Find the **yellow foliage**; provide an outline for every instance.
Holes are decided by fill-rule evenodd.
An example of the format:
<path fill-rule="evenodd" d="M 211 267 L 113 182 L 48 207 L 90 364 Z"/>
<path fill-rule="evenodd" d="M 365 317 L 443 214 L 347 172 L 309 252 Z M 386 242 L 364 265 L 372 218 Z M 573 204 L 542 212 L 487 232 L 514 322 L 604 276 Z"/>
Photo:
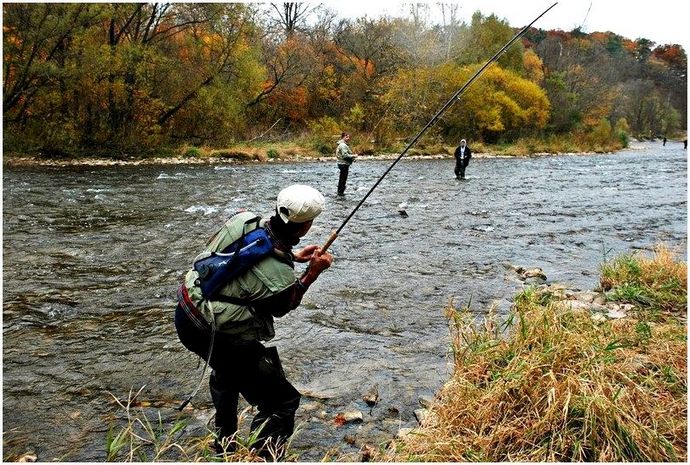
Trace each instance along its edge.
<path fill-rule="evenodd" d="M 550 112 L 550 104 L 544 90 L 535 83 L 521 77 L 515 73 L 495 65 L 488 68 L 459 99 L 453 108 L 449 109 L 442 120 L 453 133 L 472 134 L 477 138 L 484 135 L 501 133 L 505 131 L 519 131 L 523 129 L 541 129 L 548 123 Z M 406 126 L 417 126 L 425 121 L 476 72 L 476 67 L 463 67 L 448 63 L 438 67 L 400 71 L 390 82 L 389 90 L 384 99 L 396 112 L 399 122 Z"/>

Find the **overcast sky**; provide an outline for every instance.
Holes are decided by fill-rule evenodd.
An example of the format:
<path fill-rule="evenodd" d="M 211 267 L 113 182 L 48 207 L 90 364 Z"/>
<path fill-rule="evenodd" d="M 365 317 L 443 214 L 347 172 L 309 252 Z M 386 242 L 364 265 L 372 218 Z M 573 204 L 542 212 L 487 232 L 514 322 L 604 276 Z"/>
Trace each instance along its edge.
<path fill-rule="evenodd" d="M 649 39 L 659 45 L 673 43 L 681 44 L 687 53 L 690 45 L 690 20 L 687 14 L 686 0 L 559 0 L 557 5 L 538 21 L 534 26 L 543 29 L 558 29 L 569 31 L 580 26 L 584 32 L 610 31 L 633 40 L 642 37 Z M 458 3 L 460 16 L 467 23 L 475 10 L 480 10 L 485 16 L 494 13 L 500 18 L 506 19 L 512 27 L 522 27 L 528 24 L 544 10 L 553 4 L 556 0 L 460 0 L 446 3 Z M 408 9 L 404 7 L 411 2 L 388 0 L 373 0 L 365 1 L 357 0 L 343 1 L 325 0 L 324 3 L 343 17 L 354 18 L 362 16 L 376 17 L 385 14 L 396 16 L 407 15 Z M 427 1 L 415 3 L 429 3 L 432 10 L 438 10 L 438 1 L 431 2 Z"/>

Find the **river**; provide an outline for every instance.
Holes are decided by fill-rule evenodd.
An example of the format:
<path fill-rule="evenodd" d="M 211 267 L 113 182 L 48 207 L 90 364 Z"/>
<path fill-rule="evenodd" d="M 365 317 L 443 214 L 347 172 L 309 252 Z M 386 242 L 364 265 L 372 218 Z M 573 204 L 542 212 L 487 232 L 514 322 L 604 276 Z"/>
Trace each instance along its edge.
<path fill-rule="evenodd" d="M 479 316 L 492 305 L 504 313 L 520 285 L 502 264 L 542 268 L 550 281 L 584 289 L 597 287 L 599 266 L 605 257 L 640 249 L 649 251 L 659 240 L 684 252 L 687 245 L 687 153 L 679 143 L 646 143 L 614 154 L 545 156 L 526 158 L 473 158 L 464 182 L 453 179 L 453 160 L 401 160 L 333 243 L 334 264 L 308 291 L 301 307 L 276 322 L 276 340 L 289 379 L 305 394 L 298 415 L 293 450 L 304 461 L 319 461 L 327 452 L 354 453 L 363 443 L 377 444 L 391 438 L 400 427 L 414 426 L 419 397 L 433 395 L 450 375 L 450 341 L 443 309 L 452 301 L 457 306 L 468 303 Z M 178 413 L 173 407 L 194 388 L 200 374 L 196 358 L 178 342 L 172 322 L 176 286 L 209 236 L 234 212 L 242 207 L 269 216 L 279 188 L 295 183 L 311 184 L 327 196 L 327 207 L 303 242 L 322 244 L 391 163 L 383 160 L 359 160 L 351 168 L 346 200 L 336 200 L 337 167 L 325 162 L 249 164 L 44 167 L 5 168 L 3 175 L 3 439 L 4 455 L 33 451 L 40 461 L 104 461 L 107 430 L 123 424 L 123 410 L 114 403 L 111 394 L 121 399 L 145 385 L 140 398 L 152 404 L 147 414 L 161 413 L 165 425 L 180 417 L 191 422 L 186 435 L 199 434 L 212 411 L 207 387 L 198 394 L 192 411 Z M 332 420 L 338 413 L 355 409 L 364 412 L 364 423 L 339 426 Z M 361 397 L 376 385 L 381 400 L 373 409 L 366 406 Z M 401 203 L 409 216 L 398 214 Z"/>

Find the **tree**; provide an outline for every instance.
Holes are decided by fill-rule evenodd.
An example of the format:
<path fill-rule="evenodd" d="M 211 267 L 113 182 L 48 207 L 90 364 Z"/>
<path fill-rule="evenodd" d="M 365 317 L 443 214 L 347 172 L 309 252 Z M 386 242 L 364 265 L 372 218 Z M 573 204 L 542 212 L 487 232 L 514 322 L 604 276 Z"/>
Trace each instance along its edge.
<path fill-rule="evenodd" d="M 283 33 L 285 38 L 291 38 L 297 32 L 303 32 L 307 29 L 306 22 L 307 18 L 318 9 L 321 5 L 313 6 L 308 3 L 285 2 L 281 4 L 271 3 L 270 6 L 273 13 L 272 17 L 273 21 Z"/>
<path fill-rule="evenodd" d="M 515 33 L 508 23 L 499 19 L 493 14 L 485 17 L 478 11 L 473 14 L 470 27 L 457 38 L 461 43 L 459 52 L 456 58 L 456 62 L 461 65 L 467 65 L 479 63 L 483 63 L 497 52 L 506 43 L 513 37 Z M 521 43 L 517 42 L 498 59 L 498 63 L 504 68 L 513 70 L 519 73 L 523 71 L 523 61 L 522 57 L 524 49 Z"/>
<path fill-rule="evenodd" d="M 394 23 L 385 18 L 375 20 L 364 17 L 353 22 L 348 20 L 341 21 L 335 32 L 334 41 L 343 57 L 350 63 L 351 69 L 359 79 L 361 87 L 349 89 L 354 92 L 356 98 L 365 99 L 372 95 L 376 95 L 380 93 L 379 85 L 383 77 L 393 74 L 398 68 L 406 62 L 402 50 L 395 45 L 394 39 Z"/>
<path fill-rule="evenodd" d="M 268 75 L 260 91 L 247 105 L 251 107 L 267 100 L 272 114 L 273 119 L 283 117 L 294 121 L 303 120 L 307 115 L 307 96 L 303 85 L 309 76 L 314 65 L 313 55 L 308 42 L 301 34 L 295 33 L 283 42 L 274 47 L 267 43 L 264 49 L 264 63 L 268 71 Z M 291 101 L 291 95 L 295 100 Z"/>
<path fill-rule="evenodd" d="M 65 55 L 74 36 L 98 21 L 101 9 L 98 5 L 80 4 L 31 4 L 3 3 L 4 27 L 3 41 L 4 53 L 3 110 L 6 118 L 18 121 L 28 117 L 27 110 L 31 105 L 34 98 L 48 86 L 58 73 L 60 66 L 64 65 Z"/>
<path fill-rule="evenodd" d="M 258 91 L 261 84 L 262 74 L 259 51 L 255 46 L 255 31 L 250 12 L 243 4 L 218 4 L 214 5 L 199 5 L 207 9 L 204 15 L 206 21 L 194 25 L 175 41 L 167 43 L 176 55 L 168 53 L 160 59 L 169 61 L 168 66 L 175 71 L 166 75 L 165 80 L 158 89 L 151 89 L 153 95 L 166 105 L 155 121 L 160 126 L 168 125 L 171 134 L 201 134 L 205 138 L 227 140 L 240 133 L 243 127 L 241 115 L 246 104 Z M 195 105 L 194 111 L 186 111 L 178 123 L 171 121 L 190 103 Z M 204 112 L 217 116 L 215 128 L 209 124 L 213 120 L 203 117 Z"/>
<path fill-rule="evenodd" d="M 347 97 L 346 110 L 348 114 L 358 103 L 367 115 L 367 130 L 372 130 L 386 113 L 386 107 L 381 105 L 381 96 L 385 93 L 387 79 L 391 76 L 407 62 L 404 51 L 394 42 L 395 30 L 395 23 L 387 18 L 371 19 L 364 17 L 354 21 L 342 20 L 334 32 L 334 42 L 343 62 L 347 64 L 343 72 L 349 76 L 347 80 L 343 80 L 343 95 Z"/>
<path fill-rule="evenodd" d="M 537 85 L 521 77 L 514 72 L 494 64 L 462 96 L 437 124 L 436 133 L 454 139 L 471 134 L 473 138 L 494 142 L 499 139 L 511 140 L 544 128 L 549 120 L 550 105 L 545 92 Z M 437 67 L 411 71 L 400 71 L 393 80 L 385 97 L 386 102 L 394 106 L 398 118 L 399 132 L 406 133 L 421 128 L 451 95 L 465 83 L 479 66 L 459 66 L 455 64 L 445 64 Z"/>
<path fill-rule="evenodd" d="M 545 39 L 533 47 L 544 63 L 545 87 L 555 110 L 552 114 L 551 129 L 557 132 L 569 132 L 577 128 L 586 130 L 598 126 L 602 118 L 610 118 L 614 110 L 614 103 L 616 95 L 614 83 L 618 82 L 628 65 L 620 63 L 620 58 L 613 55 L 607 50 L 608 41 L 597 39 L 597 36 L 590 37 L 577 30 L 569 33 L 559 32 L 549 33 Z"/>

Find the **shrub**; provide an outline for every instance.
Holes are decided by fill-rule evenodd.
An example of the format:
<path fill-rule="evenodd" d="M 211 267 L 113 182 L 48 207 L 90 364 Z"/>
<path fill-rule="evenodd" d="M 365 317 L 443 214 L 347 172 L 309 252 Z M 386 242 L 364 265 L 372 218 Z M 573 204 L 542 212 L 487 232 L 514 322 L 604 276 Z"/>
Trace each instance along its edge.
<path fill-rule="evenodd" d="M 188 158 L 200 158 L 204 155 L 201 149 L 197 147 L 193 146 L 190 146 L 183 149 L 183 157 Z"/>
<path fill-rule="evenodd" d="M 245 151 L 239 150 L 225 149 L 227 150 L 214 150 L 211 154 L 212 156 L 225 159 L 232 159 L 240 161 L 249 161 L 254 159 L 254 155 L 251 153 Z"/>
<path fill-rule="evenodd" d="M 356 103 L 350 110 L 348 115 L 345 118 L 345 122 L 348 128 L 355 131 L 363 131 L 366 119 L 365 111 L 359 103 Z"/>
<path fill-rule="evenodd" d="M 627 121 L 625 118 L 621 118 L 616 121 L 614 131 L 623 147 L 628 147 L 630 138 L 629 133 L 630 135 L 630 129 Z"/>
<path fill-rule="evenodd" d="M 279 152 L 275 149 L 268 149 L 267 151 L 267 155 L 269 159 L 272 159 L 279 158 Z"/>
<path fill-rule="evenodd" d="M 321 153 L 326 153 L 330 154 L 335 152 L 335 144 L 339 137 L 341 132 L 339 124 L 333 118 L 325 116 L 308 123 L 310 136 L 310 140 L 314 148 Z M 324 152 L 326 147 L 328 148 L 328 152 Z"/>
<path fill-rule="evenodd" d="M 602 118 L 599 122 L 597 126 L 593 128 L 592 132 L 589 135 L 589 139 L 593 146 L 606 147 L 611 139 L 612 131 L 611 124 L 606 118 Z"/>
<path fill-rule="evenodd" d="M 335 149 L 330 145 L 322 143 L 317 143 L 316 142 L 315 147 L 318 152 L 323 155 L 333 155 L 335 151 Z"/>

